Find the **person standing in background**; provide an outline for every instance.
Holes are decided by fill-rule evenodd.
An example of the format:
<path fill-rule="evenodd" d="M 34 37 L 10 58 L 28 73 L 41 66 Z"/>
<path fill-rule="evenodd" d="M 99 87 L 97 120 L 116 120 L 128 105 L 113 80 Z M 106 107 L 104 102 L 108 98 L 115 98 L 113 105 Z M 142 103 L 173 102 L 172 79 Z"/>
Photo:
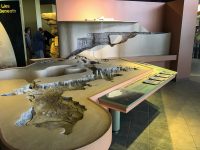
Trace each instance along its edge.
<path fill-rule="evenodd" d="M 44 39 L 45 41 L 43 34 L 43 29 L 41 28 L 39 28 L 38 31 L 37 30 L 33 37 L 32 46 L 34 52 L 34 56 L 37 58 L 44 58 L 44 51 L 43 53 L 44 47 Z"/>
<path fill-rule="evenodd" d="M 28 60 L 32 58 L 32 52 L 33 54 L 32 49 L 31 35 L 31 28 L 30 27 L 26 27 L 25 30 L 25 39 L 27 54 L 27 58 Z"/>
<path fill-rule="evenodd" d="M 50 58 L 50 40 L 55 37 L 55 36 L 51 34 L 51 33 L 46 30 L 44 30 L 44 36 L 45 40 L 44 43 L 45 41 L 44 48 L 44 56 L 48 58 L 49 56 Z"/>
<path fill-rule="evenodd" d="M 50 49 L 50 56 L 53 58 L 58 58 L 59 56 L 58 43 L 58 37 L 56 34 L 55 38 L 52 39 L 52 41 Z"/>

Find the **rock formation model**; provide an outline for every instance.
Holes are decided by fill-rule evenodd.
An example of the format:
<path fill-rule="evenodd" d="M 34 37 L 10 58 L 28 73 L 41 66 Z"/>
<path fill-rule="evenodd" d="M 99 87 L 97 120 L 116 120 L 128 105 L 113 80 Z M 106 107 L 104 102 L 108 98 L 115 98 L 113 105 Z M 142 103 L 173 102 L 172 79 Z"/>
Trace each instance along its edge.
<path fill-rule="evenodd" d="M 133 38 L 139 34 L 151 34 L 151 32 L 107 32 L 103 33 L 89 33 L 87 37 L 77 39 L 77 41 L 78 49 L 77 49 L 73 51 L 66 57 L 67 59 L 84 51 L 85 50 L 87 50 L 99 45 L 110 45 L 112 47 L 118 44 L 120 44 L 126 42 L 128 39 Z M 120 36 L 120 39 L 117 41 L 115 41 L 116 37 L 117 37 Z"/>
<path fill-rule="evenodd" d="M 38 82 L 34 79 L 30 79 L 31 83 L 20 88 L 12 91 L 8 93 L 1 94 L 1 96 L 11 96 L 15 95 L 26 94 L 27 98 L 30 102 L 32 107 L 27 111 L 22 114 L 16 122 L 16 126 L 22 127 L 25 126 L 33 126 L 41 128 L 53 129 L 62 128 L 61 134 L 62 133 L 67 135 L 71 133 L 74 125 L 80 120 L 84 117 L 84 112 L 87 111 L 87 108 L 77 102 L 71 97 L 62 96 L 65 91 L 78 90 L 82 90 L 84 91 L 86 86 L 90 87 L 89 82 L 94 80 L 103 79 L 111 81 L 117 76 L 121 76 L 121 72 L 133 71 L 138 68 L 134 68 L 123 66 L 117 66 L 111 65 L 103 66 L 106 64 L 102 64 L 96 61 L 91 61 L 84 57 L 77 56 L 74 58 L 76 61 L 73 68 L 69 65 L 64 68 L 60 68 L 59 70 L 62 71 L 62 69 L 68 69 L 68 73 L 74 74 L 74 76 L 78 75 L 77 78 L 73 79 L 70 78 L 63 81 L 42 83 Z M 87 73 L 81 75 L 80 68 L 84 71 Z M 69 61 L 73 59 L 67 60 Z"/>

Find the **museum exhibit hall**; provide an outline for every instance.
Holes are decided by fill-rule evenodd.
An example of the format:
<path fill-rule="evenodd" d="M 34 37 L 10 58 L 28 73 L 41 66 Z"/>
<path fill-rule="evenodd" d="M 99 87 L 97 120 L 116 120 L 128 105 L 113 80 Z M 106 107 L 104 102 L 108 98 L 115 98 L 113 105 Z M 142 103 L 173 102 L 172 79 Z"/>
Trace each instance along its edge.
<path fill-rule="evenodd" d="M 200 0 L 0 0 L 0 150 L 71 150 L 75 149 L 84 150 L 200 150 L 200 26 Z"/>

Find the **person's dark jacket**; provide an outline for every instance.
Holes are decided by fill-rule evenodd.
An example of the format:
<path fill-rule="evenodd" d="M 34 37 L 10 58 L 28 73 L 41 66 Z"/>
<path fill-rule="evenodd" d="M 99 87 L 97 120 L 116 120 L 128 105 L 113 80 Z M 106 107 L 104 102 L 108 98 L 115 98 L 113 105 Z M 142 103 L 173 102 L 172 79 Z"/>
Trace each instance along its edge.
<path fill-rule="evenodd" d="M 49 32 L 45 30 L 44 32 L 45 44 L 46 45 L 50 46 L 49 41 L 51 39 L 55 37 L 55 36 L 50 33 Z"/>
<path fill-rule="evenodd" d="M 25 36 L 26 48 L 29 49 L 30 52 L 32 49 L 31 38 L 29 34 L 27 33 L 25 33 Z"/>
<path fill-rule="evenodd" d="M 36 51 L 40 51 L 44 49 L 44 38 L 41 32 L 40 31 L 36 31 L 36 32 L 33 37 L 32 46 L 33 50 Z"/>

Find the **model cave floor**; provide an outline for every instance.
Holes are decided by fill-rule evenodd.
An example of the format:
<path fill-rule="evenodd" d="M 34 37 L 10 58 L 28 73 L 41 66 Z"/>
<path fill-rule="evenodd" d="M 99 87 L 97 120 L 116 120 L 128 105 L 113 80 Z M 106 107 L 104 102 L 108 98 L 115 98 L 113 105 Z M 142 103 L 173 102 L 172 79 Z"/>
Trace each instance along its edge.
<path fill-rule="evenodd" d="M 108 111 L 98 104 L 100 103 L 108 108 L 120 110 L 122 112 L 128 112 L 144 100 L 148 96 L 156 91 L 175 77 L 176 73 L 172 71 L 151 65 L 145 64 L 135 63 L 120 59 L 112 60 L 105 60 L 91 61 L 83 57 L 77 57 L 73 59 L 61 61 L 52 61 L 38 62 L 24 68 L 16 68 L 0 70 L 0 129 L 1 137 L 4 144 L 11 149 L 33 150 L 37 147 L 38 150 L 49 149 L 58 149 L 60 150 L 80 148 L 85 149 L 101 149 L 96 145 L 105 145 L 104 149 L 108 148 L 111 142 L 111 117 Z M 120 88 L 124 88 L 124 90 L 119 90 L 122 94 L 127 92 L 129 97 L 134 94 L 136 97 L 131 102 L 129 99 L 122 101 L 117 101 L 121 96 L 110 97 L 109 93 Z M 98 99 L 105 95 L 109 99 Z"/>

